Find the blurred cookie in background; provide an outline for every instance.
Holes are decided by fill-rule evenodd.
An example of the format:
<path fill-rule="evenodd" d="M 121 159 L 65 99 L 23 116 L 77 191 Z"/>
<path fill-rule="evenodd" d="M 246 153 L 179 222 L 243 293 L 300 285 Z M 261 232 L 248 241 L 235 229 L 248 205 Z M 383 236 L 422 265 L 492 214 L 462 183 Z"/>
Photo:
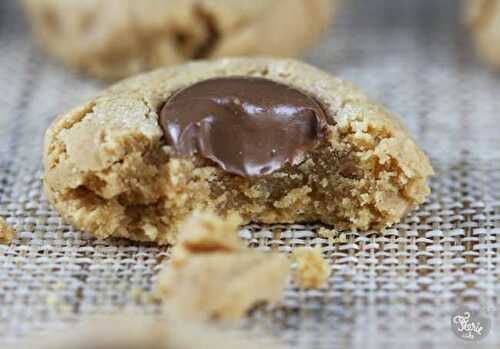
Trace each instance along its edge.
<path fill-rule="evenodd" d="M 465 20 L 472 34 L 478 53 L 488 62 L 500 68 L 500 0 L 464 0 L 464 14 Z"/>
<path fill-rule="evenodd" d="M 334 9 L 335 0 L 154 0 L 22 0 L 34 34 L 43 48 L 53 56 L 60 59 L 70 66 L 102 79 L 115 80 L 158 67 L 196 59 L 246 55 L 262 55 L 293 56 L 314 42 L 327 25 Z"/>
<path fill-rule="evenodd" d="M 272 338 L 264 337 L 254 338 L 243 332 L 232 328 L 217 328 L 208 323 L 200 323 L 177 319 L 166 313 L 161 321 L 149 317 L 128 312 L 122 312 L 107 317 L 101 316 L 89 317 L 76 324 L 68 324 L 50 329 L 41 335 L 37 334 L 21 348 L 28 349 L 135 349 L 206 349 L 210 348 L 227 349 L 286 349 Z"/>

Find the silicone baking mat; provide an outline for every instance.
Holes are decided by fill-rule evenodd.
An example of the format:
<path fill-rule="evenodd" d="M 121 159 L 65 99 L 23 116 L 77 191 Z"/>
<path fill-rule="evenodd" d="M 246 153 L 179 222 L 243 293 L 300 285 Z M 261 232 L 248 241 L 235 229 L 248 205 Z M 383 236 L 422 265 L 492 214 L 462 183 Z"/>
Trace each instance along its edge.
<path fill-rule="evenodd" d="M 404 348 L 499 348 L 500 337 L 500 76 L 478 62 L 460 20 L 459 2 L 454 0 L 348 0 L 323 42 L 304 59 L 339 76 L 353 81 L 401 116 L 419 143 L 431 157 L 437 173 L 431 183 L 433 192 L 427 202 L 403 222 L 382 232 L 347 232 L 348 242 L 334 244 L 316 235 L 317 226 L 248 226 L 241 231 L 251 246 L 264 250 L 275 249 L 288 253 L 294 246 L 320 245 L 333 268 L 328 286 L 320 290 L 300 292 L 292 285 L 287 289 L 284 301 L 278 308 L 256 310 L 244 323 L 246 329 L 279 337 L 291 346 L 303 348 L 369 347 Z M 54 116 L 98 91 L 102 86 L 91 80 L 69 72 L 40 53 L 29 37 L 15 0 L 1 0 L 0 6 L 0 214 L 20 232 L 18 238 L 8 246 L 0 245 L 0 347 L 15 345 L 26 336 L 39 333 L 51 325 L 76 322 L 84 317 L 132 308 L 141 313 L 154 314 L 158 305 L 136 301 L 138 290 L 149 290 L 160 261 L 168 256 L 168 249 L 118 240 L 97 241 L 65 224 L 46 202 L 41 190 L 41 148 L 43 132 Z M 491 331 L 480 341 L 470 344 L 456 337 L 451 328 L 451 315 L 461 305 L 477 311 L 491 320 Z"/>

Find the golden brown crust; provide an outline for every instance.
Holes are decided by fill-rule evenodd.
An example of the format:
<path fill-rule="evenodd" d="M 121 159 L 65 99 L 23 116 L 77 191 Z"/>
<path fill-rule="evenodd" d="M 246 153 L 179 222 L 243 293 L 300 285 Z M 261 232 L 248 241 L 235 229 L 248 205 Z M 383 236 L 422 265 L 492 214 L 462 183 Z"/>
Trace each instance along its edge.
<path fill-rule="evenodd" d="M 355 87 L 308 65 L 293 60 L 236 58 L 194 63 L 141 75 L 113 86 L 86 104 L 58 118 L 48 130 L 45 139 L 44 163 L 45 167 L 44 186 L 49 199 L 63 216 L 79 228 L 92 232 L 100 238 L 115 236 L 164 244 L 173 243 L 180 224 L 195 210 L 213 210 L 225 216 L 235 212 L 243 217 L 243 223 L 251 221 L 268 223 L 321 221 L 337 229 L 356 228 L 362 229 L 381 228 L 397 222 L 425 199 L 429 192 L 426 180 L 433 172 L 428 160 L 403 127 L 393 116 Z M 176 90 L 203 79 L 234 75 L 263 77 L 293 86 L 316 98 L 324 107 L 328 115 L 327 137 L 299 165 L 285 168 L 265 177 L 251 179 L 230 175 L 202 158 L 177 158 L 170 156 L 168 148 L 162 145 L 162 131 L 158 123 L 158 111 L 163 102 Z"/>
<path fill-rule="evenodd" d="M 38 41 L 47 51 L 67 64 L 104 79 L 117 79 L 162 66 L 181 63 L 191 59 L 224 57 L 228 56 L 268 54 L 278 56 L 295 55 L 316 40 L 328 23 L 333 7 L 334 0 L 227 0 L 223 1 L 205 0 L 85 0 L 22 0 Z"/>

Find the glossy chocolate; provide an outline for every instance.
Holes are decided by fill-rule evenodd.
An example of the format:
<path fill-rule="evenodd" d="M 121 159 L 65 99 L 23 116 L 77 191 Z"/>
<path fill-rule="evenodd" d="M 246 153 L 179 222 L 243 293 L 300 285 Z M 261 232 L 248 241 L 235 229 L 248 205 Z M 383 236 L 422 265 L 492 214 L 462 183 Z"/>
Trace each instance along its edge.
<path fill-rule="evenodd" d="M 326 116 L 318 102 L 295 88 L 263 78 L 236 77 L 210 79 L 196 83 L 179 91 L 166 101 L 160 112 L 160 123 L 165 135 L 166 144 L 171 146 L 176 155 L 185 156 L 197 154 L 213 161 L 226 171 L 244 177 L 262 176 L 273 172 L 288 164 L 294 165 L 301 161 L 305 152 L 316 146 L 324 135 L 326 124 Z"/>

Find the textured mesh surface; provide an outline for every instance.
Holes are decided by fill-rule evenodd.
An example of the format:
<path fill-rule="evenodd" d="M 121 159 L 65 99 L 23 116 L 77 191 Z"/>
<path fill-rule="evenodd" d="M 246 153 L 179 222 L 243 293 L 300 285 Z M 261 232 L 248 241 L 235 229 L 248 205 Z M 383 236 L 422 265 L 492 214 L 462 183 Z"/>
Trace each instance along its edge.
<path fill-rule="evenodd" d="M 244 326 L 257 332 L 271 333 L 298 347 L 311 348 L 358 347 L 453 348 L 465 346 L 450 330 L 450 313 L 461 304 L 484 311 L 493 321 L 491 334 L 472 347 L 498 348 L 500 341 L 500 77 L 476 61 L 459 20 L 458 2 L 454 0 L 350 0 L 324 41 L 305 60 L 358 84 L 401 116 L 417 140 L 432 158 L 437 174 L 432 181 L 433 193 L 426 203 L 402 223 L 380 233 L 348 233 L 348 243 L 332 244 L 316 235 L 317 226 L 249 226 L 241 231 L 250 245 L 263 250 L 274 249 L 287 253 L 295 246 L 320 245 L 331 263 L 332 273 L 327 287 L 321 290 L 300 292 L 292 285 L 287 289 L 284 301 L 277 309 L 258 309 L 250 317 Z M 167 249 L 115 240 L 97 241 L 65 224 L 47 203 L 41 191 L 41 148 L 43 132 L 53 117 L 101 88 L 98 83 L 73 74 L 41 55 L 29 38 L 14 0 L 2 0 L 0 6 L 0 214 L 19 231 L 19 237 L 9 246 L 0 245 L 0 347 L 16 344 L 19 339 L 42 330 L 49 324 L 60 324 L 78 320 L 86 315 L 106 313 L 130 307 L 141 313 L 155 313 L 156 304 L 137 304 L 131 296 L 132 290 L 149 289 L 161 259 L 169 253 Z"/>

